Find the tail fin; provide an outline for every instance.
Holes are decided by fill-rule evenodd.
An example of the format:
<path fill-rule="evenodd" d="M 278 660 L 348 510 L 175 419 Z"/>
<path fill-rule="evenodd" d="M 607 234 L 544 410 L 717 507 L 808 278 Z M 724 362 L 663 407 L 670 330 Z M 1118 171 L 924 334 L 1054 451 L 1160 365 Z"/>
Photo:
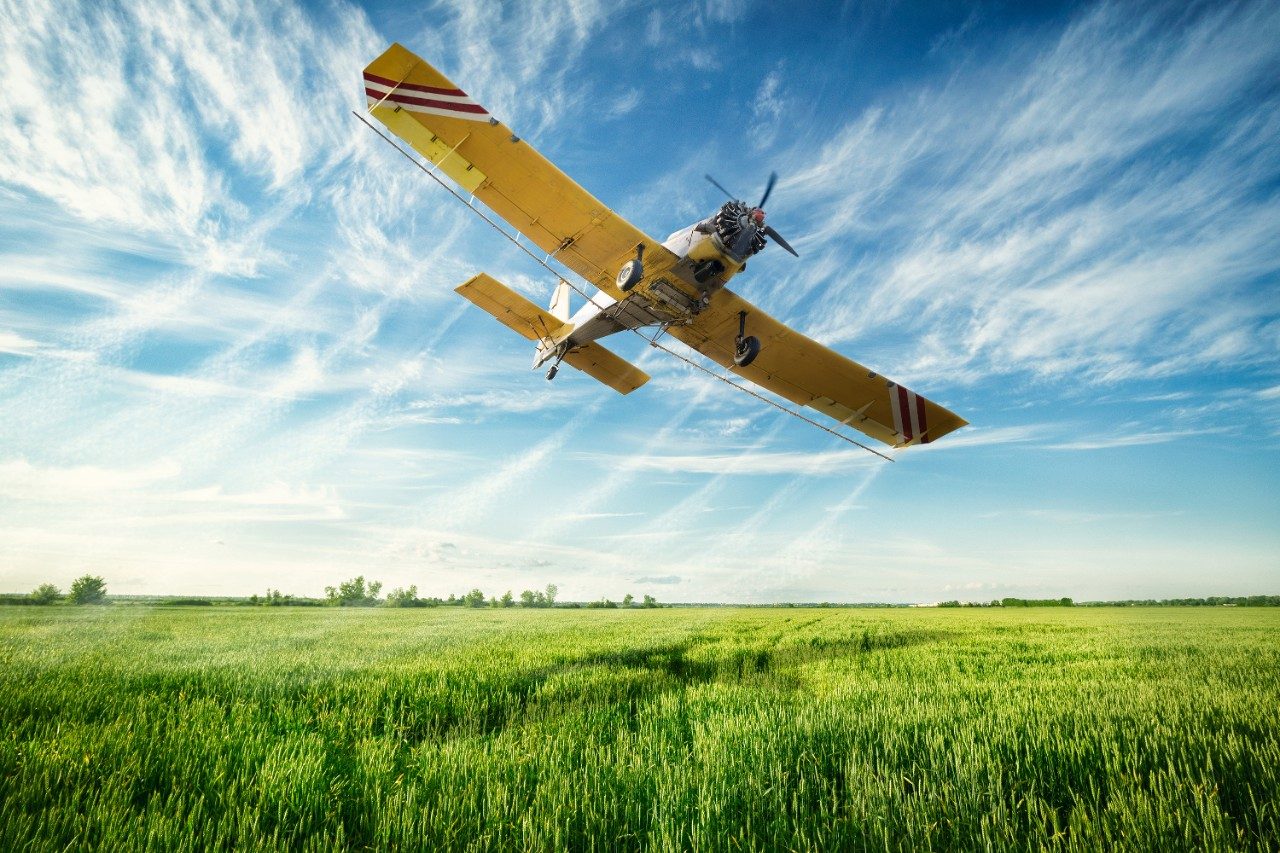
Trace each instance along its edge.
<path fill-rule="evenodd" d="M 567 322 L 570 317 L 570 295 L 571 289 L 568 282 L 561 279 L 553 293 L 548 312 L 563 322 Z"/>

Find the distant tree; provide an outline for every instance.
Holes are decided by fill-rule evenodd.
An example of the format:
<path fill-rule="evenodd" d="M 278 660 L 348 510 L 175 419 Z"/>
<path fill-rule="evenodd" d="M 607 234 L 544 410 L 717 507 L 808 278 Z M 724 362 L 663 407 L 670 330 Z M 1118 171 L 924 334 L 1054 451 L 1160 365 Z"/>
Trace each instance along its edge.
<path fill-rule="evenodd" d="M 365 578 L 361 575 L 341 583 L 338 587 L 326 587 L 325 592 L 328 603 L 339 606 L 372 606 L 379 603 L 378 596 L 382 586 L 381 582 L 371 582 L 366 584 Z"/>
<path fill-rule="evenodd" d="M 286 606 L 294 603 L 293 595 L 284 595 L 279 589 L 273 588 L 269 588 L 264 597 L 258 602 L 264 606 Z"/>
<path fill-rule="evenodd" d="M 634 597 L 631 593 L 627 593 L 624 597 L 622 603 L 624 607 L 629 608 L 633 606 L 634 601 Z"/>
<path fill-rule="evenodd" d="M 485 606 L 485 595 L 479 588 L 474 588 L 464 596 L 462 600 L 466 606 L 478 608 Z"/>
<path fill-rule="evenodd" d="M 559 589 L 553 584 L 549 584 L 545 591 L 523 590 L 520 594 L 520 606 L 530 608 L 544 608 L 554 606 L 556 595 Z"/>
<path fill-rule="evenodd" d="M 412 585 L 407 589 L 397 588 L 391 591 L 386 597 L 384 602 L 385 606 L 399 608 L 420 606 L 417 594 L 417 589 L 416 585 Z"/>
<path fill-rule="evenodd" d="M 69 597 L 72 603 L 79 605 L 98 604 L 105 603 L 107 594 L 104 579 L 98 576 L 92 576 L 87 574 L 76 579 L 70 587 Z"/>
<path fill-rule="evenodd" d="M 58 587 L 51 583 L 44 583 L 37 587 L 30 595 L 32 602 L 39 605 L 49 605 L 54 603 L 62 598 L 62 594 Z"/>
<path fill-rule="evenodd" d="M 659 605 L 655 597 L 649 594 L 645 594 L 643 597 L 643 608 L 657 608 Z"/>
<path fill-rule="evenodd" d="M 961 603 L 957 600 L 952 600 L 948 601 L 940 602 L 937 606 L 941 608 L 957 608 L 961 607 Z"/>
<path fill-rule="evenodd" d="M 502 608 L 511 608 L 514 604 L 514 598 L 511 590 L 508 590 L 500 599 Z"/>

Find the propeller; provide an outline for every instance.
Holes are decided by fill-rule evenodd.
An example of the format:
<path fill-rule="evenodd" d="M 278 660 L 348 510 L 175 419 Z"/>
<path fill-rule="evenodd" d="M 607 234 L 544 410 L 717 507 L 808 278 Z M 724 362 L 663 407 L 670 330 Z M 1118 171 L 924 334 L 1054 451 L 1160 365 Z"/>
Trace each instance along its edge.
<path fill-rule="evenodd" d="M 771 239 L 784 249 L 795 257 L 800 257 L 797 253 L 778 232 L 769 225 L 764 225 L 762 231 Z M 772 172 L 768 178 L 764 192 L 756 209 L 762 210 L 773 190 L 778 177 L 777 172 Z M 704 174 L 705 179 L 722 192 L 731 200 L 737 201 L 735 196 L 724 187 L 709 174 Z"/>
<path fill-rule="evenodd" d="M 771 225 L 764 225 L 764 233 L 785 250 L 794 256 L 798 258 L 798 254 L 776 230 Z"/>
<path fill-rule="evenodd" d="M 726 189 L 709 174 L 705 174 L 704 177 L 713 185 L 724 193 L 731 200 L 736 200 L 736 197 Z"/>
<path fill-rule="evenodd" d="M 757 207 L 759 208 L 763 208 L 774 187 L 778 176 L 776 172 L 772 172 L 769 177 L 767 184 L 761 199 Z"/>

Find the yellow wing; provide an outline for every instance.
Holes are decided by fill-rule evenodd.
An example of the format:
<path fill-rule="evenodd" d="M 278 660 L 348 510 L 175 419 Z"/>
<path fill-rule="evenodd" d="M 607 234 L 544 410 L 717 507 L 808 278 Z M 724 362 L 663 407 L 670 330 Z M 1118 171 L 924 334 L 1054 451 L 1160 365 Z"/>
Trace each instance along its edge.
<path fill-rule="evenodd" d="M 486 274 L 479 273 L 455 289 L 455 291 L 527 339 L 534 341 L 553 341 L 568 333 L 572 327 Z"/>
<path fill-rule="evenodd" d="M 620 267 L 635 255 L 637 244 L 645 244 L 645 272 L 657 274 L 675 264 L 677 257 L 607 207 L 563 173 L 432 66 L 399 44 L 394 44 L 364 70 L 364 87 L 371 114 L 476 198 L 542 249 L 606 293 L 620 299 L 623 295 L 614 280 Z"/>
<path fill-rule="evenodd" d="M 805 405 L 894 447 L 928 443 L 967 424 L 966 420 L 784 325 L 725 288 L 714 295 L 709 306 L 700 313 L 691 325 L 670 327 L 669 333 L 723 366 L 798 405 Z M 744 368 L 734 366 L 735 343 L 741 311 L 747 311 L 746 331 L 760 340 L 761 352 L 751 364 Z"/>

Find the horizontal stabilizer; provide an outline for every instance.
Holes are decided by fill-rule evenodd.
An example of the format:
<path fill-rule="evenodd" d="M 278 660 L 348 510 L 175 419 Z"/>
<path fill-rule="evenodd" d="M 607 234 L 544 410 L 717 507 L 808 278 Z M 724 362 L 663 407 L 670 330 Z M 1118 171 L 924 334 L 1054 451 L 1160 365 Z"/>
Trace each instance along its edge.
<path fill-rule="evenodd" d="M 589 343 L 571 350 L 564 358 L 564 362 L 596 379 L 602 383 L 625 395 L 646 383 L 650 379 L 649 375 L 604 347 L 597 343 Z"/>
<path fill-rule="evenodd" d="M 539 341 L 548 339 L 557 340 L 570 332 L 571 326 L 486 274 L 481 272 L 454 290 L 513 330 L 530 340 Z"/>

